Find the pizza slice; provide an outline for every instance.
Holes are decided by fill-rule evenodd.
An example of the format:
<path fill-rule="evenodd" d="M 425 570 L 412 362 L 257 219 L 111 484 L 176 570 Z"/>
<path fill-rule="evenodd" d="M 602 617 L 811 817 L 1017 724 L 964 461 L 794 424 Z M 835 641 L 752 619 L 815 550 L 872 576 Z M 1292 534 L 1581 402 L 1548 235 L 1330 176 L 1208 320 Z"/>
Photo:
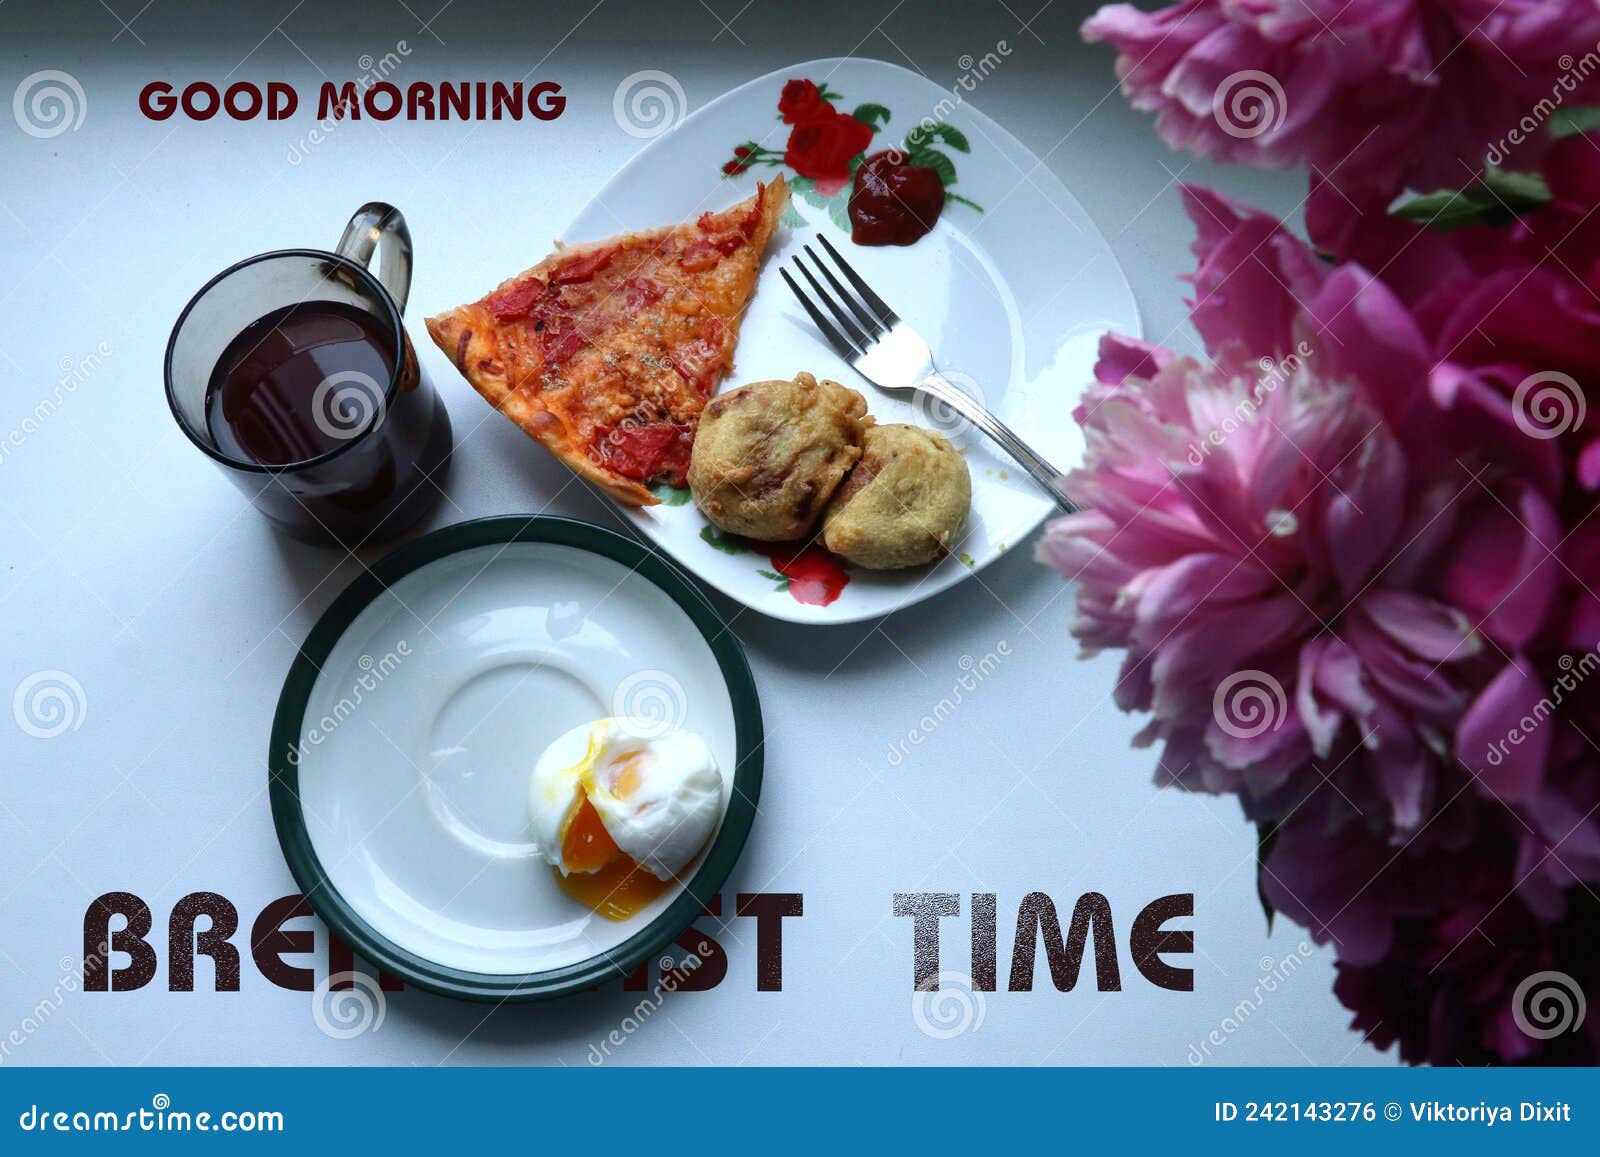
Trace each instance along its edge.
<path fill-rule="evenodd" d="M 574 469 L 624 504 L 639 506 L 658 502 L 648 487 L 657 482 L 683 487 L 699 413 L 731 368 L 741 320 L 756 283 L 760 262 L 789 198 L 782 176 L 725 212 L 702 214 L 696 221 L 558 249 L 533 268 L 504 282 L 485 298 L 426 320 L 432 338 L 485 399 Z"/>

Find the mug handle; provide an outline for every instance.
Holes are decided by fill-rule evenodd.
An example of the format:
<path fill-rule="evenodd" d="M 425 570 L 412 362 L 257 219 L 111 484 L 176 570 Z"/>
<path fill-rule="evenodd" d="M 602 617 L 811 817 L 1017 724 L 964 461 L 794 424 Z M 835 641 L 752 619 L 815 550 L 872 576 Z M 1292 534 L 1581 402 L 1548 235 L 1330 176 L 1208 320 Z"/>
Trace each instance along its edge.
<path fill-rule="evenodd" d="M 393 299 L 398 309 L 403 312 L 407 303 L 412 271 L 412 241 L 404 217 L 398 209 L 386 203 L 374 201 L 362 205 L 350 219 L 334 250 L 338 255 L 370 268 L 372 257 L 380 241 L 385 241 L 376 278 Z"/>

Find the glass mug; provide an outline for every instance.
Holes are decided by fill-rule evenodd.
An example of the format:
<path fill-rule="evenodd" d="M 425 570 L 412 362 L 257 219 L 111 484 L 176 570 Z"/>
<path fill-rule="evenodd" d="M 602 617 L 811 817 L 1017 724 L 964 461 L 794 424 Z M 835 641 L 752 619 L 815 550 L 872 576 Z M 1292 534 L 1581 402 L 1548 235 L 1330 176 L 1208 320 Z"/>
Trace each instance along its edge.
<path fill-rule="evenodd" d="M 453 445 L 448 413 L 422 371 L 401 321 L 411 281 L 411 238 L 401 213 L 387 204 L 372 201 L 355 212 L 333 252 L 307 249 L 278 250 L 245 259 L 212 278 L 189 302 L 175 324 L 165 355 L 165 388 L 173 415 L 189 439 L 207 454 L 275 526 L 301 540 L 353 549 L 392 538 L 428 514 L 441 496 Z M 382 242 L 378 274 L 368 267 Z"/>

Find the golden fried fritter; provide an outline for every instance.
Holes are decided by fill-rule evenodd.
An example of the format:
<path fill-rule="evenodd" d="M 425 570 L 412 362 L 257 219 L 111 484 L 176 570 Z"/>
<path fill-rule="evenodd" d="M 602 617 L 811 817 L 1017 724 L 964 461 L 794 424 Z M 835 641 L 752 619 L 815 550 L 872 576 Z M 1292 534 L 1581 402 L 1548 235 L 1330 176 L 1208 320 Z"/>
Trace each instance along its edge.
<path fill-rule="evenodd" d="M 752 383 L 711 399 L 700 418 L 687 477 L 694 500 L 707 519 L 723 530 L 762 541 L 790 541 L 807 536 L 843 478 L 861 455 L 863 437 L 871 419 L 866 417 L 866 402 L 859 393 L 831 381 L 818 382 L 810 373 L 801 373 L 793 380 Z"/>
<path fill-rule="evenodd" d="M 936 433 L 909 425 L 890 424 L 867 429 L 862 457 L 836 492 L 824 516 L 823 540 L 828 549 L 861 567 L 889 569 L 925 564 L 949 552 L 963 525 L 971 504 L 971 481 L 966 461 L 948 440 Z"/>

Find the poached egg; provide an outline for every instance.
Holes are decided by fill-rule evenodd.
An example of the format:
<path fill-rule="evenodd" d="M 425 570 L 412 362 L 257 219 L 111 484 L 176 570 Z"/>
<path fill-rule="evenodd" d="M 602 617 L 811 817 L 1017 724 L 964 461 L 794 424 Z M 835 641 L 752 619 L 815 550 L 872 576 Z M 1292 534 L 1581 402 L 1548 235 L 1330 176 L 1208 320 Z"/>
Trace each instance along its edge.
<path fill-rule="evenodd" d="M 615 921 L 629 918 L 665 892 L 711 837 L 722 814 L 726 783 L 705 741 L 693 733 L 625 717 L 609 717 L 575 727 L 554 740 L 537 761 L 530 781 L 529 800 L 533 836 L 541 854 L 551 864 L 564 891 L 599 914 Z"/>

